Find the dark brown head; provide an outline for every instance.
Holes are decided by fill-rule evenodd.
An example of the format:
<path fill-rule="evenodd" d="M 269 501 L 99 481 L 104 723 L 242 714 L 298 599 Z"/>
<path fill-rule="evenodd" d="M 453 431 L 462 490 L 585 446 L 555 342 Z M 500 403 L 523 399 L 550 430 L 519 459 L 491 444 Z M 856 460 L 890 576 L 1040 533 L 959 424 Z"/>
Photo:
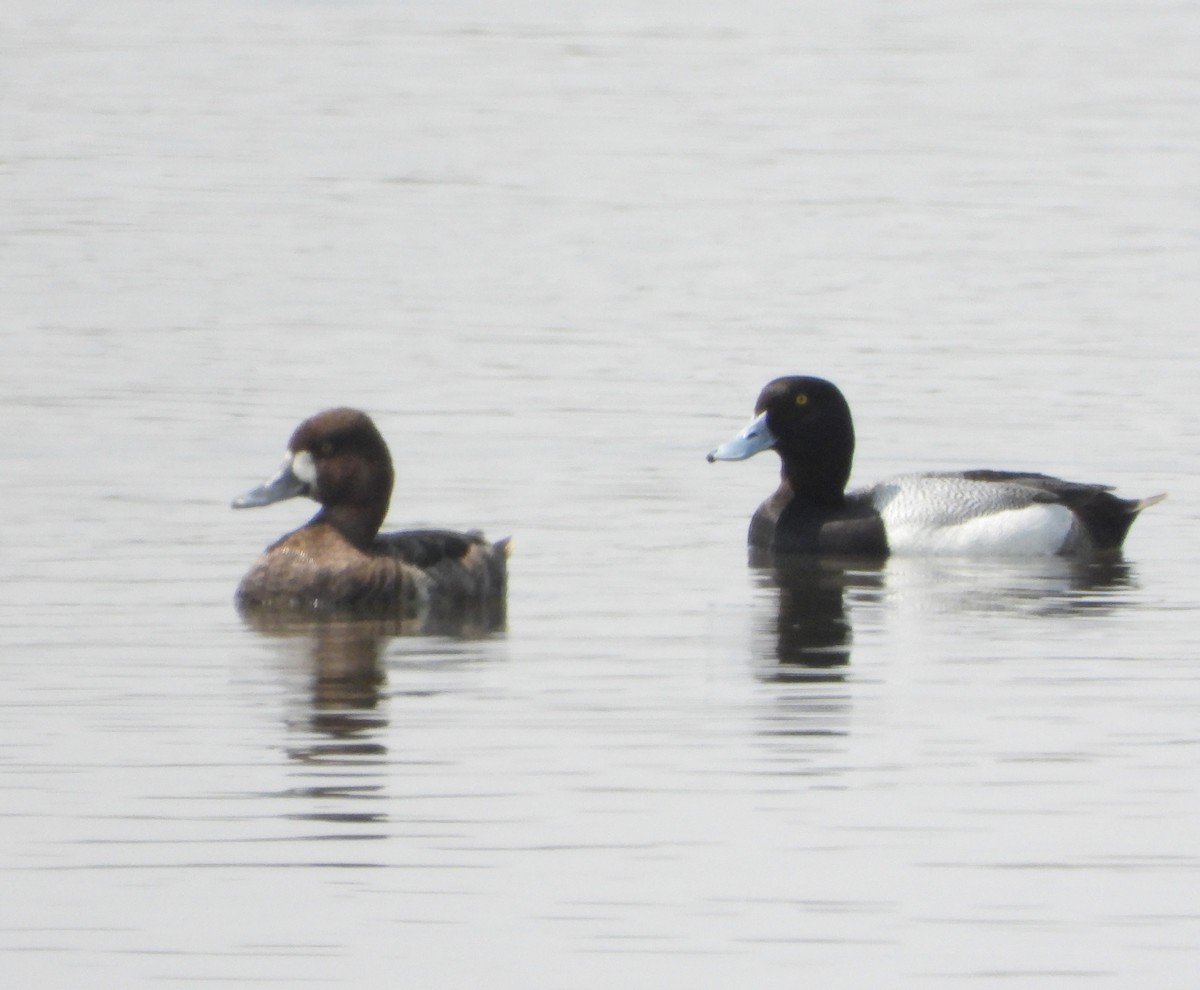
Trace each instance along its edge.
<path fill-rule="evenodd" d="M 365 413 L 350 408 L 337 408 L 322 412 L 302 422 L 292 434 L 284 461 L 277 473 L 263 484 L 234 500 L 233 508 L 255 507 L 302 495 L 321 503 L 322 510 L 311 522 L 332 524 L 356 545 L 365 548 L 373 540 L 386 514 L 394 480 L 391 459 L 385 442 L 372 421 Z"/>

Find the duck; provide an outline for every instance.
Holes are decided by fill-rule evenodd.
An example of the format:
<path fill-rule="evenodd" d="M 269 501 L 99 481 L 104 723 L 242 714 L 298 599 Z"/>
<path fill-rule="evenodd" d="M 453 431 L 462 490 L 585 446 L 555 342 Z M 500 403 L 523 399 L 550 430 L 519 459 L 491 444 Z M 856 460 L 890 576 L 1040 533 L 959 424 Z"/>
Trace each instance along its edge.
<path fill-rule="evenodd" d="M 782 460 L 780 487 L 753 513 L 748 532 L 749 547 L 762 551 L 882 559 L 891 555 L 1030 556 L 1085 557 L 1118 554 L 1137 514 L 1166 497 L 1162 494 L 1142 499 L 1118 498 L 1111 486 L 1068 481 L 1040 473 L 985 469 L 901 475 L 861 489 L 846 492 L 856 445 L 850 405 L 834 383 L 812 376 L 790 375 L 771 380 L 759 394 L 751 422 L 737 435 L 708 453 L 707 461 L 740 461 L 766 450 L 775 450 Z"/>
<path fill-rule="evenodd" d="M 395 477 L 389 448 L 372 419 L 359 409 L 342 407 L 324 410 L 300 423 L 291 435 L 284 460 L 271 478 L 232 500 L 233 509 L 257 508 L 304 495 L 321 506 L 306 524 L 280 538 L 261 553 L 239 584 L 234 598 L 240 609 L 315 612 L 363 612 L 411 616 L 504 605 L 511 540 L 488 542 L 481 533 L 435 529 L 379 533 L 390 503 Z"/>

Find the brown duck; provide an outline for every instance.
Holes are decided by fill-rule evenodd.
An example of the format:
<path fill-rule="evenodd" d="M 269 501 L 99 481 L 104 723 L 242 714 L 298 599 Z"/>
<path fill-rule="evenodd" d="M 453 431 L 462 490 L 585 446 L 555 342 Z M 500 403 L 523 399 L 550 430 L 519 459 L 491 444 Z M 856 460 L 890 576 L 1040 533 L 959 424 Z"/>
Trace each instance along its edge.
<path fill-rule="evenodd" d="M 393 490 L 394 472 L 387 445 L 372 420 L 363 411 L 337 407 L 304 420 L 292 434 L 283 464 L 272 478 L 233 501 L 233 508 L 259 507 L 297 496 L 309 496 L 322 507 L 308 523 L 278 540 L 263 552 L 237 587 L 236 602 L 244 609 L 281 609 L 320 612 L 343 611 L 414 616 L 472 611 L 503 612 L 509 539 L 490 543 L 478 532 L 423 530 L 379 534 Z"/>

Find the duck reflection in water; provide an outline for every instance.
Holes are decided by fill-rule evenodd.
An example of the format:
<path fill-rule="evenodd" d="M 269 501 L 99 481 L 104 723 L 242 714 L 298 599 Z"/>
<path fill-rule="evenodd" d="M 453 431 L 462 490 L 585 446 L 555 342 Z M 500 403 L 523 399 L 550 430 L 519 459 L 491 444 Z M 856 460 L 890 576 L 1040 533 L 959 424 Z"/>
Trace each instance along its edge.
<path fill-rule="evenodd" d="M 403 633 L 403 620 L 375 620 L 324 616 L 312 617 L 283 612 L 241 610 L 243 621 L 259 634 L 286 642 L 290 662 L 297 665 L 309 686 L 306 692 L 312 728 L 333 737 L 347 738 L 386 724 L 386 720 L 371 715 L 379 709 L 386 678 L 381 660 L 384 644 L 391 636 Z"/>
<path fill-rule="evenodd" d="M 1132 600 L 1137 586 L 1131 566 L 1120 556 L 1083 560 L 1044 558 L 1021 562 L 934 558 L 899 558 L 878 562 L 800 554 L 781 554 L 752 547 L 748 560 L 760 588 L 777 591 L 777 606 L 771 619 L 772 645 L 756 652 L 773 660 L 767 679 L 838 680 L 844 678 L 852 652 L 854 612 L 879 614 L 882 608 L 952 616 L 1008 615 L 1015 617 L 1061 617 L 1094 615 L 1118 609 Z"/>
<path fill-rule="evenodd" d="M 949 558 L 894 558 L 888 561 L 884 574 L 886 596 L 894 607 L 925 613 L 967 616 L 998 615 L 1038 617 L 1071 617 L 1110 612 L 1132 601 L 1138 588 L 1133 568 L 1120 554 L 1096 558 L 1034 558 L 1023 561 L 985 561 Z"/>
<path fill-rule="evenodd" d="M 778 605 L 774 620 L 774 640 L 771 652 L 778 666 L 768 677 L 781 679 L 842 680 L 850 658 L 853 633 L 846 602 L 848 588 L 863 599 L 878 598 L 883 581 L 881 565 L 846 561 L 810 555 L 790 555 L 752 548 L 749 561 L 760 587 L 778 589 Z"/>
<path fill-rule="evenodd" d="M 408 655 L 433 660 L 440 668 L 448 651 L 457 659 L 479 655 L 473 646 L 504 627 L 503 610 L 441 617 L 435 625 L 428 614 L 417 618 L 365 618 L 355 615 L 306 615 L 292 611 L 241 608 L 242 620 L 257 633 L 278 640 L 289 671 L 304 679 L 291 693 L 292 705 L 299 703 L 300 712 L 286 719 L 289 741 L 285 751 L 297 770 L 286 795 L 304 802 L 305 810 L 286 817 L 368 829 L 356 838 L 386 838 L 376 827 L 387 817 L 380 801 L 387 796 L 389 702 L 395 692 L 388 689 L 388 644 L 404 639 L 414 644 Z"/>
<path fill-rule="evenodd" d="M 350 739 L 387 725 L 382 709 L 387 678 L 384 665 L 386 643 L 397 637 L 438 636 L 462 641 L 479 640 L 504 629 L 505 614 L 502 602 L 491 602 L 486 609 L 457 610 L 452 614 L 426 613 L 418 617 L 367 618 L 353 613 L 309 615 L 284 610 L 240 609 L 244 623 L 264 635 L 302 645 L 306 674 L 311 680 L 311 728 L 336 739 Z"/>

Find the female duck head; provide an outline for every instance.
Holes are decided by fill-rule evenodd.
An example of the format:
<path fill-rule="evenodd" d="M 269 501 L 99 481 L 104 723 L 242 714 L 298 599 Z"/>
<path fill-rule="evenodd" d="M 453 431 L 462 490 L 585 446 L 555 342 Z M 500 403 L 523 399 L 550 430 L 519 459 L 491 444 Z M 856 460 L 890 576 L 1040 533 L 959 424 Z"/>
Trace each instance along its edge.
<path fill-rule="evenodd" d="M 708 454 L 708 460 L 741 460 L 767 449 L 775 449 L 782 459 L 782 475 L 800 498 L 823 503 L 840 503 L 851 471 L 855 440 L 852 420 L 848 404 L 838 388 L 824 379 L 805 376 L 788 376 L 775 379 L 764 387 L 755 405 L 755 417 L 741 433 Z"/>
<path fill-rule="evenodd" d="M 309 496 L 323 508 L 314 521 L 328 521 L 361 547 L 374 538 L 386 514 L 394 482 L 394 473 L 387 445 L 373 422 L 365 413 L 350 408 L 338 408 L 322 412 L 302 422 L 291 436 L 284 461 L 277 473 L 261 485 L 234 500 L 233 508 L 258 507 L 301 495 Z"/>

